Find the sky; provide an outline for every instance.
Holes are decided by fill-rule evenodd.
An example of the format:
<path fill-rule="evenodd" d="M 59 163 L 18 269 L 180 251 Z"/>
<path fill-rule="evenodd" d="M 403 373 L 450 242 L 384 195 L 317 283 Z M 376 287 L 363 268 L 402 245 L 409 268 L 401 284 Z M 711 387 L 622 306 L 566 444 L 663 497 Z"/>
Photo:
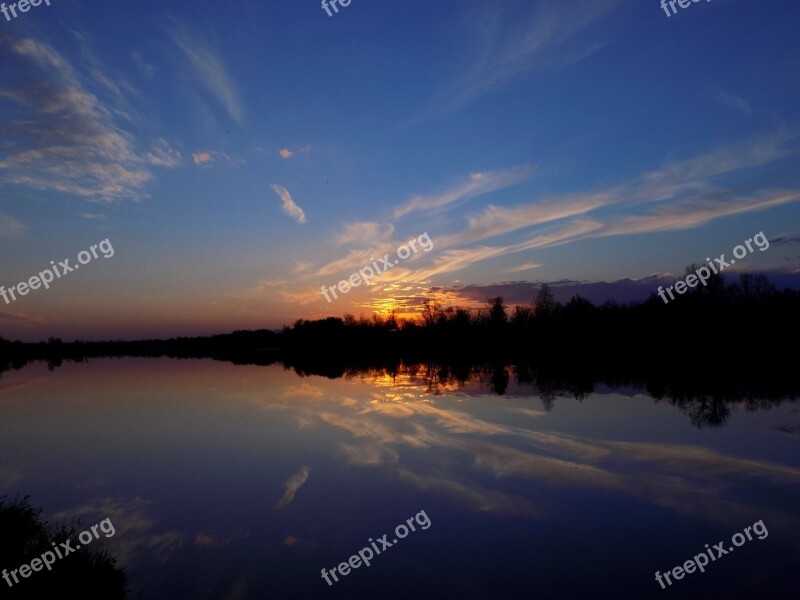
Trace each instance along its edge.
<path fill-rule="evenodd" d="M 594 301 L 640 299 L 683 276 L 685 266 L 722 254 L 763 231 L 771 246 L 750 252 L 727 272 L 763 272 L 796 288 L 800 279 L 800 40 L 796 32 L 800 7 L 794 0 L 715 0 L 662 9 L 658 0 L 460 0 L 354 1 L 329 16 L 317 0 L 242 0 L 238 2 L 122 0 L 113 2 L 54 0 L 0 21 L 0 285 L 7 289 L 94 247 L 96 255 L 48 285 L 0 302 L 0 336 L 9 339 L 130 339 L 220 333 L 238 329 L 279 328 L 298 319 L 415 312 L 425 299 L 474 308 L 501 294 L 509 304 L 531 302 L 537 285 L 550 281 L 563 295 L 583 292 Z M 337 283 L 376 264 L 384 273 L 345 292 Z"/>

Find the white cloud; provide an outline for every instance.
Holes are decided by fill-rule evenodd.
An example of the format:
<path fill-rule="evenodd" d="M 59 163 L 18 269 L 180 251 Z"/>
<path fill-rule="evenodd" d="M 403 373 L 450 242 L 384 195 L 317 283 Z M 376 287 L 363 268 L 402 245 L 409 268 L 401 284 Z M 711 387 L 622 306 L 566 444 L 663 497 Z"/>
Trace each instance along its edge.
<path fill-rule="evenodd" d="M 285 187 L 275 184 L 271 184 L 272 188 L 280 198 L 282 202 L 282 209 L 286 214 L 295 219 L 298 223 L 303 224 L 307 221 L 304 211 L 294 201 L 289 192 Z"/>
<path fill-rule="evenodd" d="M 170 168 L 178 166 L 181 162 L 181 154 L 177 151 L 170 147 L 164 139 L 160 138 L 151 148 L 150 152 L 145 153 L 145 157 L 150 164 L 161 167 Z"/>
<path fill-rule="evenodd" d="M 239 95 L 228 74 L 227 69 L 222 59 L 212 47 L 210 41 L 198 35 L 192 37 L 181 25 L 177 25 L 172 31 L 172 38 L 176 45 L 180 48 L 192 67 L 195 76 L 208 93 L 216 99 L 224 108 L 228 114 L 237 124 L 241 124 L 243 120 L 243 110 L 239 99 Z"/>
<path fill-rule="evenodd" d="M 394 208 L 393 217 L 398 218 L 417 210 L 431 210 L 443 207 L 453 203 L 516 185 L 531 176 L 535 169 L 532 165 L 524 165 L 510 169 L 497 171 L 481 172 L 472 173 L 467 180 L 439 193 L 426 196 L 416 196 L 400 206 Z"/>
<path fill-rule="evenodd" d="M 337 235 L 337 243 L 340 245 L 345 245 L 353 243 L 359 243 L 363 245 L 378 244 L 383 244 L 390 238 L 394 232 L 394 226 L 389 223 L 367 222 L 346 223 L 344 230 Z"/>
<path fill-rule="evenodd" d="M 620 0 L 606 0 L 589 4 L 583 0 L 561 0 L 557 2 L 536 0 L 526 3 L 527 15 L 520 12 L 518 4 L 508 5 L 504 3 L 481 3 L 479 11 L 472 19 L 475 40 L 473 44 L 478 50 L 468 70 L 441 95 L 440 100 L 446 107 L 460 107 L 476 97 L 520 76 L 542 69 L 560 69 L 579 61 L 600 49 L 602 44 L 594 40 L 579 38 L 620 5 Z"/>
<path fill-rule="evenodd" d="M 91 200 L 109 202 L 122 199 L 137 200 L 146 196 L 145 187 L 153 178 L 150 166 L 171 167 L 176 165 L 180 157 L 163 139 L 156 140 L 148 152 L 137 154 L 134 137 L 116 124 L 113 116 L 120 113 L 112 106 L 107 105 L 85 87 L 75 69 L 48 44 L 32 39 L 3 42 L 11 48 L 5 60 L 20 62 L 20 68 L 28 71 L 28 80 L 14 87 L 0 87 L 0 100 L 7 100 L 18 104 L 20 118 L 0 124 L 0 176 L 5 182 L 41 190 L 53 190 L 82 197 Z"/>

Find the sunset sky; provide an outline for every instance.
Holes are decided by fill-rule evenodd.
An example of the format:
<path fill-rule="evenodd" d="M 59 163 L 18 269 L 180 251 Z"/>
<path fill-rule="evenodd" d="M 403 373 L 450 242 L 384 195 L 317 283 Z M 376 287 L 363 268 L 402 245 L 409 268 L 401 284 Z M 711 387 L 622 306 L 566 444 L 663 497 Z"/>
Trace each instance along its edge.
<path fill-rule="evenodd" d="M 772 245 L 739 261 L 731 271 L 759 271 L 797 282 L 800 271 L 800 37 L 796 34 L 800 7 L 795 0 L 718 0 L 694 3 L 668 18 L 657 0 L 353 1 L 330 18 L 316 0 L 111 2 L 52 0 L 8 21 L 0 14 L 0 285 L 9 288 L 56 263 L 108 238 L 115 252 L 7 304 L 0 298 L 0 337 L 33 341 L 53 337 L 95 339 L 200 335 L 246 328 L 275 328 L 302 319 L 394 308 L 407 315 L 426 298 L 472 307 L 499 293 L 512 303 L 531 299 L 534 282 L 570 282 L 570 291 L 601 285 L 605 297 L 643 297 L 682 275 L 685 265 L 718 256 L 763 230 Z M 361 286 L 329 304 L 320 292 L 425 232 L 434 247 L 400 262 L 369 288 Z"/>

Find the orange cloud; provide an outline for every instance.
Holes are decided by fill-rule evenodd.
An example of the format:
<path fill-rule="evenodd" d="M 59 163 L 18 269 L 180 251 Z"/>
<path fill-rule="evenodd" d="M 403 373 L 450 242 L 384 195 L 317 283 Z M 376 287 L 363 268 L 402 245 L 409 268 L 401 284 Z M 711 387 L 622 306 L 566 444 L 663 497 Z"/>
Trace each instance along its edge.
<path fill-rule="evenodd" d="M 193 153 L 192 157 L 195 164 L 200 165 L 207 162 L 211 162 L 213 159 L 211 152 L 207 151 L 205 151 L 198 153 Z"/>

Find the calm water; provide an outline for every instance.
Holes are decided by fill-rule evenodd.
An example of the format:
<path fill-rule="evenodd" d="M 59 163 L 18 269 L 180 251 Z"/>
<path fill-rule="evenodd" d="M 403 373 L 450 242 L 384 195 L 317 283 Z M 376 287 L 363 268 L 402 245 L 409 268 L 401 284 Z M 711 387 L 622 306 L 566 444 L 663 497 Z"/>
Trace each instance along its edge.
<path fill-rule="evenodd" d="M 0 377 L 0 495 L 26 495 L 51 518 L 79 517 L 87 525 L 110 517 L 117 530 L 106 546 L 125 568 L 137 599 L 398 598 L 796 598 L 800 585 L 800 407 L 791 401 L 761 412 L 734 406 L 724 427 L 698 429 L 677 407 L 639 394 L 595 393 L 582 400 L 558 398 L 547 412 L 541 400 L 512 387 L 501 397 L 478 384 L 431 386 L 410 376 L 337 379 L 302 377 L 280 367 L 238 366 L 209 360 L 109 359 L 66 365 L 51 372 L 38 363 Z M 754 539 L 663 590 L 654 578 L 723 540 L 726 550 L 733 535 L 762 520 L 769 536 Z M 329 586 L 321 575 L 385 534 L 392 543 L 396 526 L 422 511 L 414 532 Z"/>

